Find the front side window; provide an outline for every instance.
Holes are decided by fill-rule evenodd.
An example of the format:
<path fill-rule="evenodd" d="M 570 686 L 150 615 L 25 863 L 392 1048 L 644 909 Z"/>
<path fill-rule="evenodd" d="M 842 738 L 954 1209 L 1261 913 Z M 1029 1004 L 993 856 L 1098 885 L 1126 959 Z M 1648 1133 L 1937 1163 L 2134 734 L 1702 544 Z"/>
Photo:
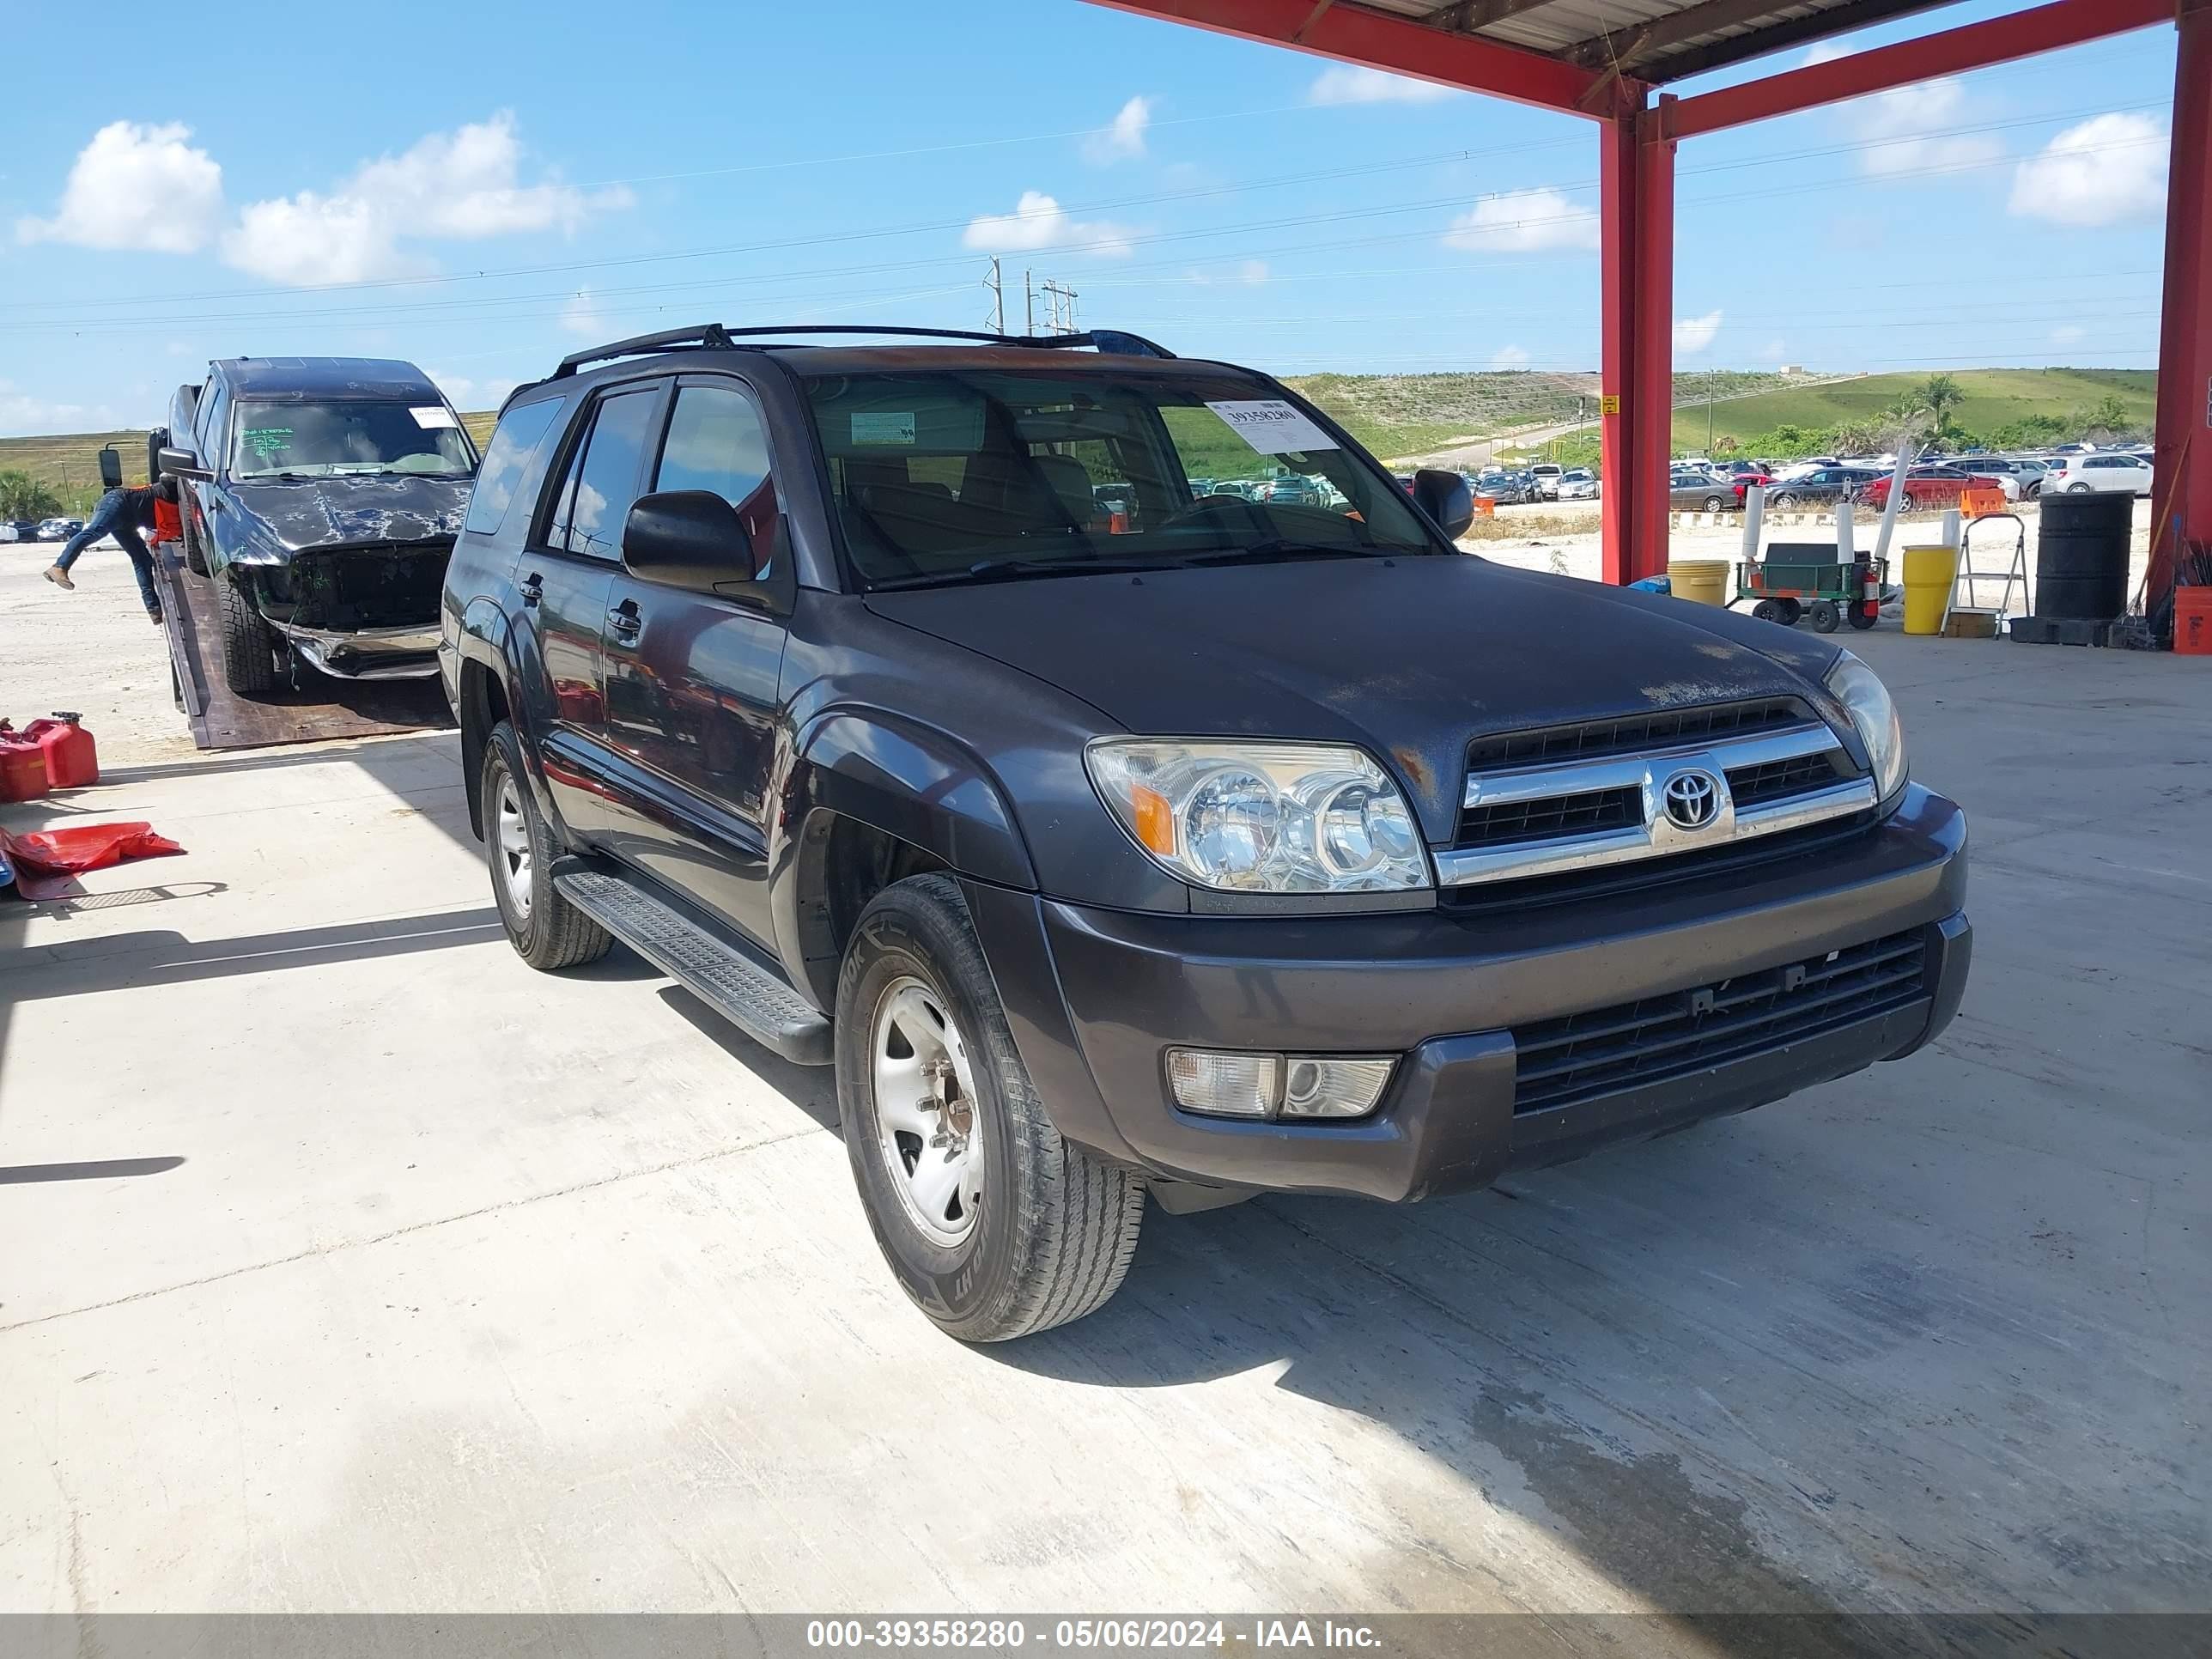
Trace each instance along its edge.
<path fill-rule="evenodd" d="M 535 455 L 563 404 L 557 397 L 510 409 L 498 423 L 478 471 L 465 520 L 468 532 L 486 536 L 498 532 L 526 467 Z"/>
<path fill-rule="evenodd" d="M 475 469 L 476 455 L 456 416 L 441 402 L 407 403 L 362 400 L 294 401 L 241 398 L 231 424 L 230 475 L 237 478 L 291 478 L 388 474 L 466 478 Z"/>
<path fill-rule="evenodd" d="M 758 573 L 765 574 L 771 562 L 780 520 L 763 422 L 752 398 L 733 387 L 690 384 L 678 389 L 653 483 L 654 491 L 703 490 L 720 496 L 732 506 L 753 544 Z"/>
<path fill-rule="evenodd" d="M 873 586 L 1297 558 L 1444 553 L 1392 480 L 1365 457 L 1347 450 L 1267 383 L 1211 374 L 1073 374 L 1041 367 L 1036 373 L 994 368 L 809 376 L 805 389 L 844 544 L 860 577 Z"/>

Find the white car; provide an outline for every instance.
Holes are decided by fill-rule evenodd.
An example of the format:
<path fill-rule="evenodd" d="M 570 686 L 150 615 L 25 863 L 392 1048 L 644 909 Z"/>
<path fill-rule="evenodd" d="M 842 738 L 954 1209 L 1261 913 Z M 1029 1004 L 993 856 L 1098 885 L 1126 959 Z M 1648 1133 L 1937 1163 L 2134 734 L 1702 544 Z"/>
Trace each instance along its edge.
<path fill-rule="evenodd" d="M 2142 455 L 2124 452 L 2100 452 L 2087 454 L 2064 454 L 2043 480 L 2039 494 L 2045 497 L 2057 493 L 2126 492 L 2141 496 L 2151 493 L 2153 471 L 2149 460 Z"/>
<path fill-rule="evenodd" d="M 1562 469 L 1555 464 L 1540 463 L 1528 466 L 1528 471 L 1534 481 L 1537 495 L 1541 498 L 1556 500 L 1560 498 Z"/>
<path fill-rule="evenodd" d="M 1590 469 L 1577 468 L 1563 471 L 1558 481 L 1557 498 L 1562 501 L 1587 500 L 1598 498 L 1600 488 L 1597 477 Z"/>

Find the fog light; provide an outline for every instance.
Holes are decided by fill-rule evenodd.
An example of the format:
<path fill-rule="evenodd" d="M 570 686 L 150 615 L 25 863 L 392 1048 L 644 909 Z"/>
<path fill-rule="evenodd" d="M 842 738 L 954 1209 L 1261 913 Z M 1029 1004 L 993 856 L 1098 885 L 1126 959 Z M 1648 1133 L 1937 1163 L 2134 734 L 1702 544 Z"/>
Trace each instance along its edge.
<path fill-rule="evenodd" d="M 1177 1048 L 1168 1050 L 1168 1073 L 1175 1100 L 1185 1109 L 1201 1114 L 1251 1118 L 1351 1118 L 1361 1116 L 1374 1109 L 1395 1067 L 1395 1058 L 1225 1053 Z"/>
<path fill-rule="evenodd" d="M 1281 1060 L 1279 1055 L 1220 1053 L 1172 1048 L 1168 1052 L 1168 1070 L 1176 1101 L 1188 1110 L 1212 1115 L 1266 1117 L 1273 1112 L 1280 1092 Z"/>
<path fill-rule="evenodd" d="M 1388 1058 L 1358 1058 L 1290 1055 L 1281 1114 L 1292 1117 L 1357 1117 L 1372 1110 L 1388 1080 L 1395 1063 Z"/>

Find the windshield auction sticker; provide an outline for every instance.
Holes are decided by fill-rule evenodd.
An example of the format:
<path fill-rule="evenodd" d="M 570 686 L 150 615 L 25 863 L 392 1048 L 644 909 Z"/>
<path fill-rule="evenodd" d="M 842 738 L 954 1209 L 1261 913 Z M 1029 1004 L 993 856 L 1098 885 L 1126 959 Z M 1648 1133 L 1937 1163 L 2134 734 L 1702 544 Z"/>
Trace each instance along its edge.
<path fill-rule="evenodd" d="M 1206 405 L 1260 453 L 1272 454 L 1337 449 L 1337 444 L 1306 416 L 1285 400 L 1210 401 Z"/>
<path fill-rule="evenodd" d="M 418 427 L 426 429 L 450 428 L 459 425 L 459 422 L 451 410 L 441 405 L 429 406 L 410 406 L 410 412 Z"/>
<path fill-rule="evenodd" d="M 851 441 L 854 446 L 914 446 L 916 441 L 916 416 L 911 412 L 854 411 L 851 416 Z"/>

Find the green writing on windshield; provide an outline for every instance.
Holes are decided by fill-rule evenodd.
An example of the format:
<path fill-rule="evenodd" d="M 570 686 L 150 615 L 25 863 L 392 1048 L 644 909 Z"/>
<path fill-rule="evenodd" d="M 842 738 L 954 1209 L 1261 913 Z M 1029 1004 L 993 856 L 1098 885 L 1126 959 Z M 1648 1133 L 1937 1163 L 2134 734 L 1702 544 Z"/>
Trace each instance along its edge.
<path fill-rule="evenodd" d="M 258 456 L 264 459 L 276 453 L 289 447 L 293 434 L 293 428 L 252 428 L 242 434 L 243 442 Z"/>

